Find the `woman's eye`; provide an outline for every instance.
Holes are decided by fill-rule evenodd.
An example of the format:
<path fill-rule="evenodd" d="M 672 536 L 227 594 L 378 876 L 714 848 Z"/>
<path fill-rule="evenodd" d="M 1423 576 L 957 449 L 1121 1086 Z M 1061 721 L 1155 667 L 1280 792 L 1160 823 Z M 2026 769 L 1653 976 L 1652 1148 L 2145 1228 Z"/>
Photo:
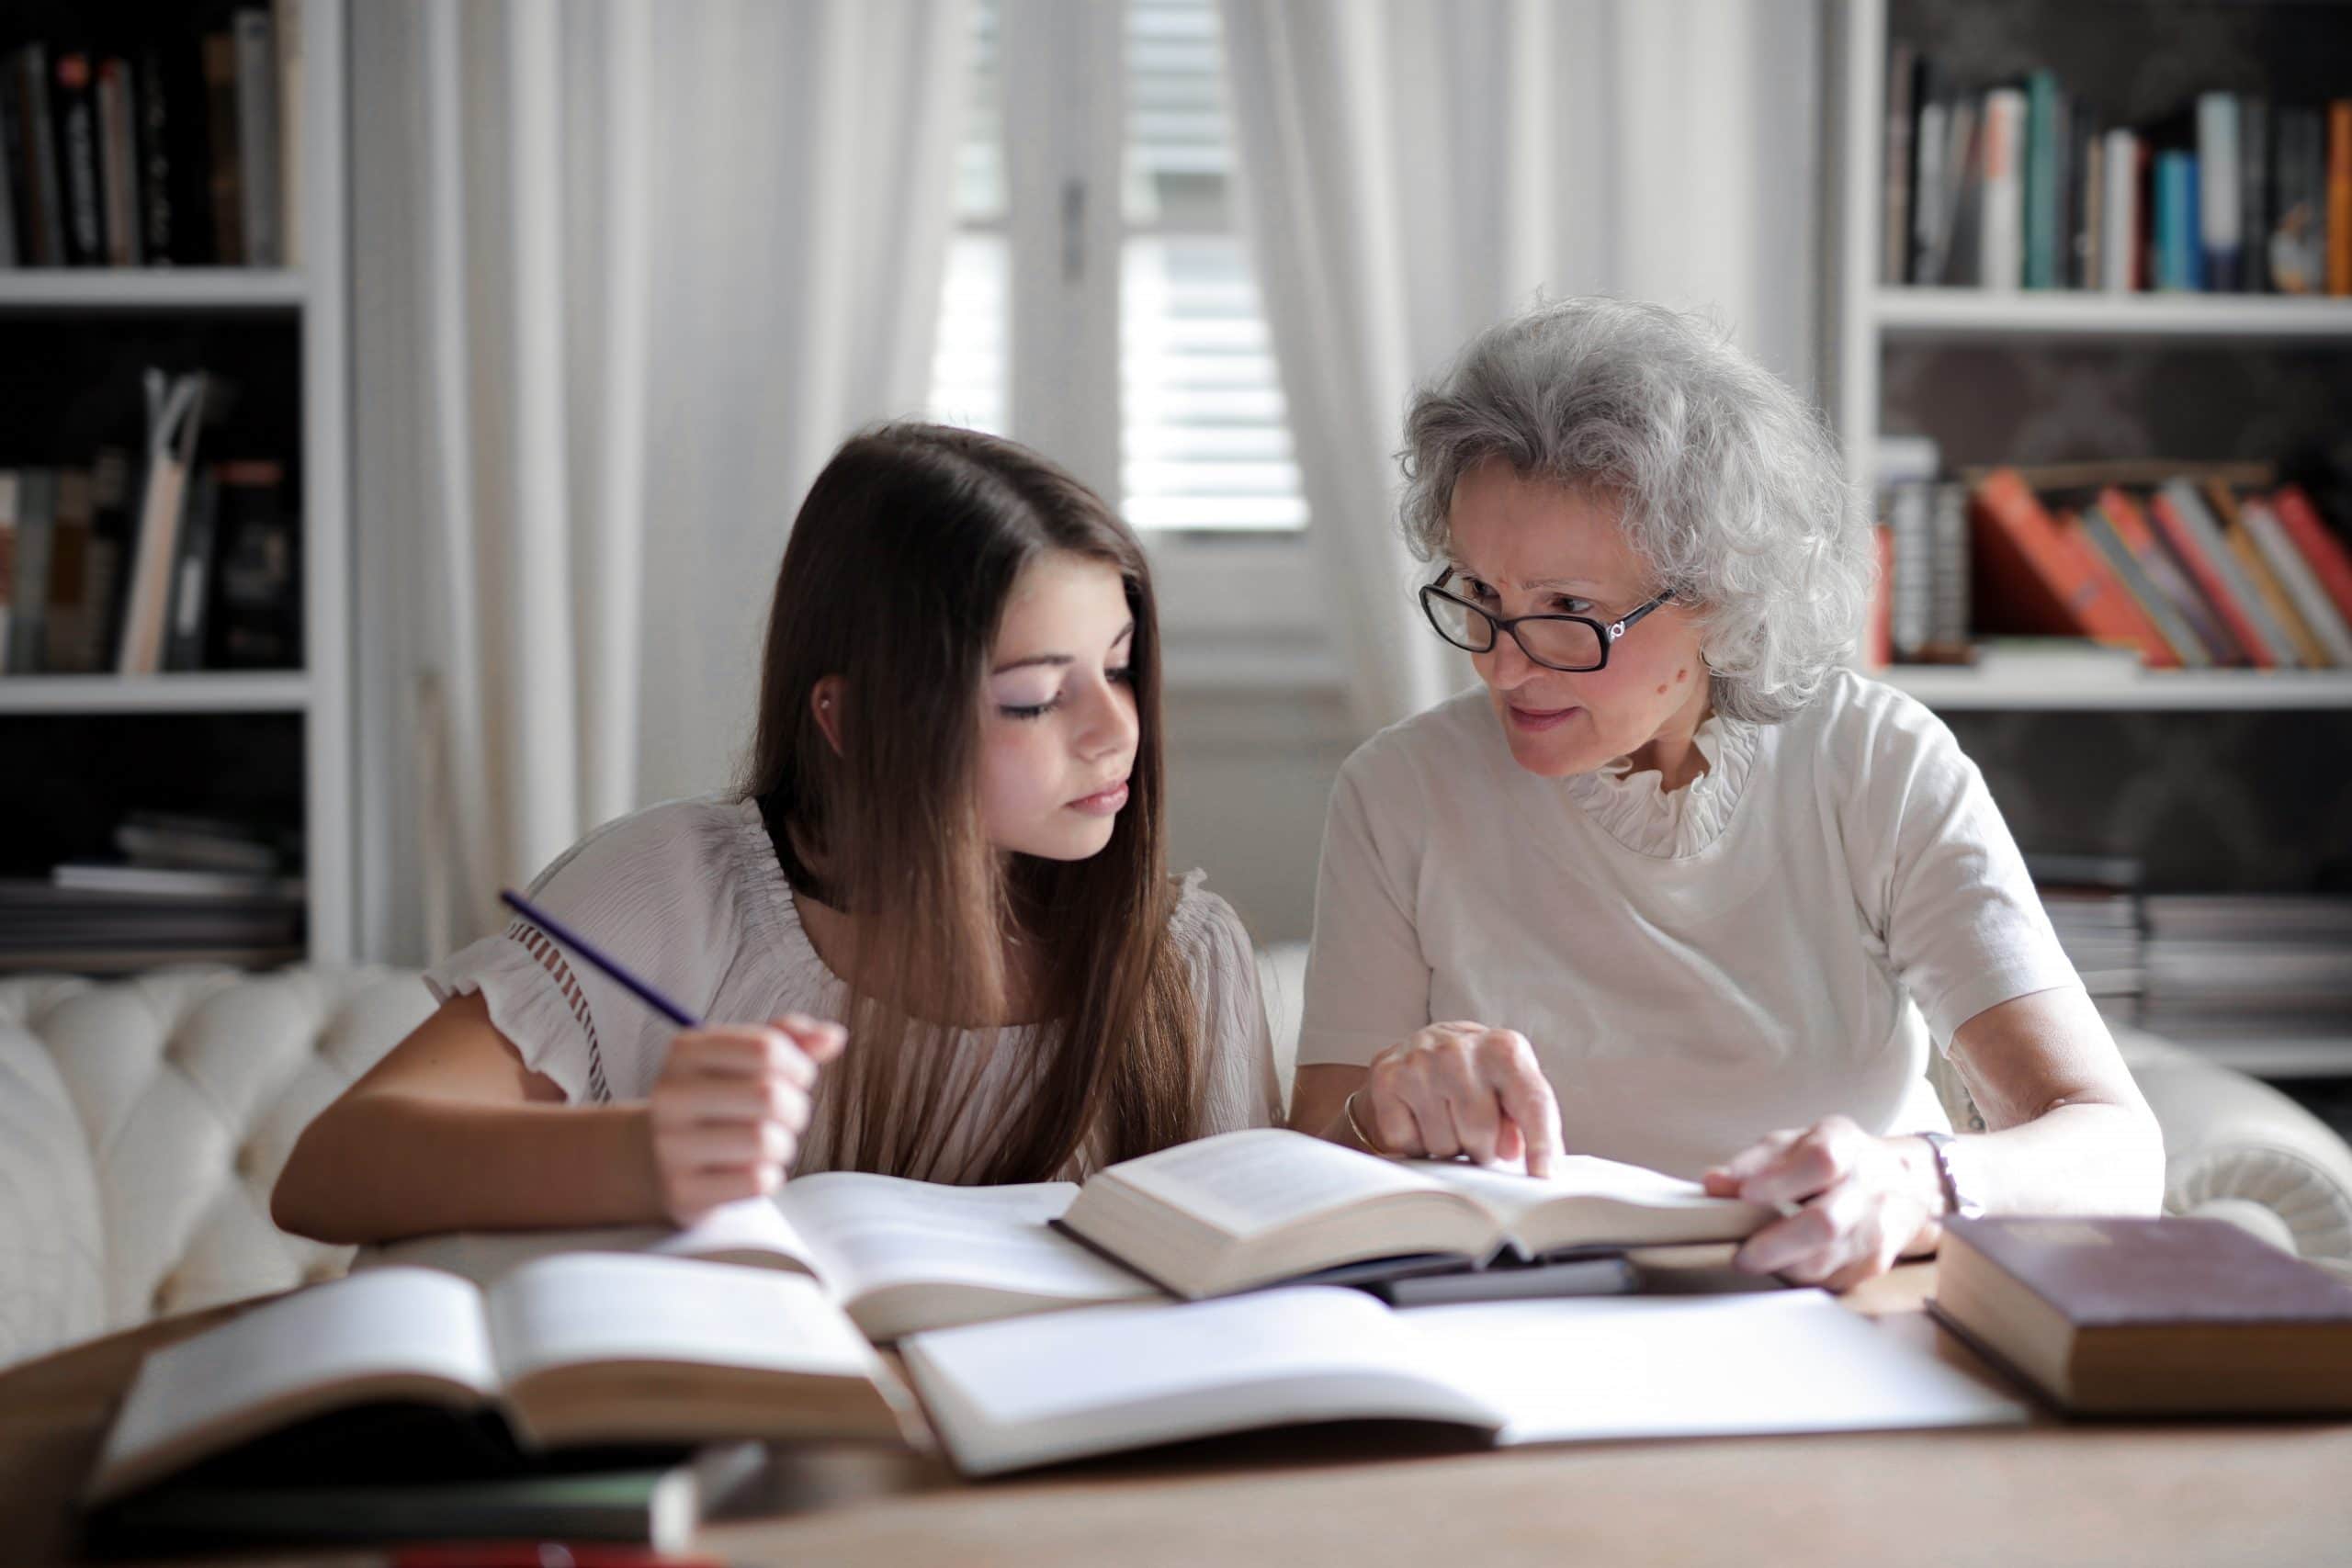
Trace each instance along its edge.
<path fill-rule="evenodd" d="M 1594 608 L 1592 602 L 1568 596 L 1557 596 L 1554 602 L 1556 613 L 1580 615 L 1590 615 Z"/>
<path fill-rule="evenodd" d="M 1479 580 L 1464 576 L 1457 579 L 1457 590 L 1463 597 L 1480 603 L 1491 603 L 1496 597 L 1492 589 Z"/>
<path fill-rule="evenodd" d="M 1122 666 L 1117 668 L 1105 670 L 1105 679 L 1114 683 L 1127 683 L 1133 682 L 1134 672 L 1131 666 Z"/>
<path fill-rule="evenodd" d="M 1058 696 L 1037 704 L 1022 705 L 1000 705 L 999 711 L 1002 716 L 1018 720 L 1031 720 L 1040 718 L 1057 708 L 1061 704 Z"/>

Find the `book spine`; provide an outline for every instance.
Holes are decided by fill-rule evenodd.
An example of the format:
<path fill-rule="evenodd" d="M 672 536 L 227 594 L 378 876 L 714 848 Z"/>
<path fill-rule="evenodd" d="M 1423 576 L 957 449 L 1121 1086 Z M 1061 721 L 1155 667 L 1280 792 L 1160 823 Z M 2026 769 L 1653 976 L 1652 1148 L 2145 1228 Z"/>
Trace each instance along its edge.
<path fill-rule="evenodd" d="M 135 148 L 135 112 L 131 72 L 126 61 L 111 57 L 100 63 L 97 81 L 98 130 L 108 264 L 120 267 L 138 266 L 143 262 Z"/>
<path fill-rule="evenodd" d="M 2026 91 L 2025 184 L 2023 220 L 2023 287 L 2043 290 L 2055 287 L 2059 215 L 2057 148 L 2063 139 L 2056 77 L 2048 70 L 2037 70 L 2030 76 Z"/>
<path fill-rule="evenodd" d="M 2101 168 L 2106 189 L 2102 203 L 2101 287 L 2109 292 L 2131 292 L 2134 289 L 2133 262 L 2138 227 L 2137 137 L 2130 130 L 2119 129 L 2107 132 Z"/>
<path fill-rule="evenodd" d="M 15 674 L 36 673 L 41 671 L 46 640 L 46 605 L 50 571 L 51 535 L 54 517 L 55 475 L 47 469 L 26 469 L 20 473 L 8 668 Z"/>
<path fill-rule="evenodd" d="M 2192 156 L 2185 152 L 2167 152 L 2157 154 L 2154 186 L 2154 288 L 2169 292 L 2194 289 L 2189 260 L 2194 250 Z"/>
<path fill-rule="evenodd" d="M 2100 135 L 2088 104 L 2070 100 L 2067 107 L 2070 129 L 2064 193 L 2066 206 L 2064 287 L 2088 290 L 2098 286 L 2097 257 L 2098 231 L 2098 204 L 2100 195 L 2098 164 L 2101 148 Z"/>
<path fill-rule="evenodd" d="M 2319 135 L 2316 110 L 2281 107 L 2278 116 L 2278 161 L 2276 200 L 2278 211 L 2273 224 L 2270 263 L 2273 285 L 2282 293 L 2301 295 L 2318 292 L 2322 281 L 2314 247 L 2327 225 L 2323 193 L 2313 183 Z"/>
<path fill-rule="evenodd" d="M 7 210 L 6 220 L 11 238 L 9 266 L 37 265 L 31 184 L 28 168 L 17 69 L 13 56 L 0 57 L 0 187 Z"/>
<path fill-rule="evenodd" d="M 1890 48 L 1885 105 L 1882 267 L 1881 279 L 1887 286 L 1900 285 L 1909 280 L 1912 253 L 1911 193 L 1916 172 L 1913 143 L 1917 110 L 1912 96 L 1918 65 L 1913 46 L 1898 40 Z"/>
<path fill-rule="evenodd" d="M 279 145 L 277 231 L 280 264 L 291 269 L 302 265 L 302 136 L 304 80 L 306 73 L 303 15 L 306 0 L 276 0 L 273 17 L 277 51 L 277 112 Z"/>
<path fill-rule="evenodd" d="M 2235 518 L 2222 525 L 2223 543 L 2234 559 L 2237 573 L 2249 583 L 2267 628 L 2276 627 L 2279 637 L 2273 644 L 2292 657 L 2282 657 L 2281 664 L 2294 664 L 2308 668 L 2325 668 L 2329 662 L 2324 651 L 2294 610 L 2282 587 L 2272 575 L 2253 540 Z"/>
<path fill-rule="evenodd" d="M 2240 523 L 2332 666 L 2341 668 L 2352 667 L 2352 623 L 2347 623 L 2294 544 L 2270 503 L 2250 496 L 2240 505 Z"/>
<path fill-rule="evenodd" d="M 134 139 L 142 249 L 149 264 L 163 265 L 178 260 L 179 232 L 174 186 L 175 171 L 170 141 L 173 127 L 159 49 L 151 43 L 142 50 L 134 78 Z"/>
<path fill-rule="evenodd" d="M 279 265 L 277 168 L 279 151 L 277 103 L 277 59 L 269 12 L 258 9 L 241 9 L 234 13 L 235 85 L 241 211 L 245 265 L 263 266 Z"/>
<path fill-rule="evenodd" d="M 2217 92 L 2201 95 L 2197 102 L 2199 197 L 2199 231 L 2203 288 L 2215 292 L 2239 292 L 2242 286 L 2240 265 L 2239 120 L 2237 101 L 2233 95 Z"/>
<path fill-rule="evenodd" d="M 2306 494 L 2298 485 L 2284 486 L 2270 498 L 2278 520 L 2338 610 L 2352 622 L 2352 553 L 2327 527 Z"/>
<path fill-rule="evenodd" d="M 18 520 L 18 499 L 20 477 L 15 470 L 0 469 L 0 677 L 8 673 Z"/>
<path fill-rule="evenodd" d="M 1912 193 L 1912 236 L 1908 261 L 1911 282 L 1930 287 L 1941 281 L 1940 257 L 1945 238 L 1939 227 L 1946 212 L 1950 121 L 1951 105 L 1924 97 L 1917 108 L 1915 136 L 1915 187 Z M 1925 93 L 1928 73 L 1923 67 L 1921 91 Z"/>
<path fill-rule="evenodd" d="M 1986 94 L 1984 108 L 1985 134 L 1979 233 L 1977 282 L 1989 290 L 2010 291 L 2019 288 L 2022 280 L 2025 207 L 2025 193 L 2020 162 L 2026 115 L 2025 95 L 2016 89 L 2003 88 Z"/>
<path fill-rule="evenodd" d="M 2326 291 L 2333 296 L 2352 295 L 2352 100 L 2331 101 L 2327 108 L 2326 214 Z"/>
<path fill-rule="evenodd" d="M 33 231 L 37 238 L 36 260 L 39 265 L 56 266 L 68 264 L 63 197 L 59 180 L 58 147 L 51 116 L 47 47 L 37 42 L 24 45 L 15 57 L 17 68 L 19 105 L 36 220 Z"/>
<path fill-rule="evenodd" d="M 2069 542 L 2016 469 L 1997 469 L 1978 483 L 1973 494 L 1980 629 L 2068 637 L 2095 637 L 2094 623 L 2110 637 L 2113 624 L 2092 609 L 2106 586 Z"/>
<path fill-rule="evenodd" d="M 88 55 L 73 52 L 60 55 L 54 63 L 52 105 L 56 121 L 61 187 L 63 194 L 67 257 L 70 265 L 84 266 L 104 265 L 106 261 L 92 67 Z"/>
<path fill-rule="evenodd" d="M 246 260 L 243 244 L 243 201 L 239 157 L 239 129 L 235 40 L 227 34 L 209 34 L 202 41 L 203 76 L 207 92 L 209 190 L 213 231 L 212 262 L 221 265 L 242 265 Z"/>
<path fill-rule="evenodd" d="M 1983 143 L 1981 106 L 1974 97 L 1962 96 L 1951 103 L 1941 133 L 1941 156 L 1937 159 L 1936 204 L 1932 213 L 1933 250 L 1925 264 L 1926 282 L 1941 285 L 1974 279 L 1970 266 L 1981 203 Z"/>
<path fill-rule="evenodd" d="M 2176 662 L 2185 668 L 2210 668 L 2213 661 L 2211 652 L 2177 607 L 2153 580 L 2100 506 L 2096 505 L 2081 518 L 2085 536 L 2172 649 Z"/>
<path fill-rule="evenodd" d="M 212 545 L 220 491 L 216 468 L 209 466 L 191 479 L 170 592 L 171 600 L 162 662 L 165 671 L 183 671 L 201 669 L 206 630 L 206 616 L 211 583 Z"/>
<path fill-rule="evenodd" d="M 2259 96 L 2245 96 L 2239 101 L 2239 182 L 2243 287 L 2251 293 L 2268 293 L 2271 288 L 2267 251 L 2270 228 L 2270 120 L 2268 100 Z"/>
<path fill-rule="evenodd" d="M 1868 625 L 1867 668 L 1880 671 L 1893 661 L 1892 623 L 1892 598 L 1894 558 L 1892 528 L 1883 523 L 1872 528 L 1875 575 Z M 0 536 L 0 573 L 5 573 L 6 537 Z"/>
<path fill-rule="evenodd" d="M 79 656 L 86 627 L 91 507 L 89 473 L 68 470 L 57 474 L 55 504 L 51 527 L 47 612 L 41 662 L 44 671 L 54 673 L 82 673 Z"/>
<path fill-rule="evenodd" d="M 1931 524 L 1934 591 L 1929 630 L 1930 646 L 1940 655 L 1956 656 L 1963 653 L 1970 639 L 1972 595 L 1971 541 L 1966 485 L 1947 479 L 1937 484 Z"/>
<path fill-rule="evenodd" d="M 2137 648 L 2147 668 L 2179 668 L 2181 661 L 2154 623 L 2142 611 L 2122 578 L 2110 568 L 2087 534 L 2079 516 L 2071 513 L 2060 520 L 2059 529 L 2064 544 L 2076 555 L 2080 573 L 2097 582 L 2097 589 L 2081 594 L 2076 613 L 2088 636 L 2100 642 Z"/>
<path fill-rule="evenodd" d="M 2276 668 L 2282 660 L 2282 651 L 2254 615 L 2250 586 L 2236 581 L 2227 548 L 2189 487 L 2177 480 L 2166 484 L 2151 500 L 2149 513 L 2186 572 L 2228 626 L 2231 633 L 2256 668 Z"/>
<path fill-rule="evenodd" d="M 1893 550 L 1891 642 L 1894 655 L 1897 660 L 1916 660 L 1928 644 L 1932 591 L 1929 485 L 1919 481 L 1905 481 L 1893 486 L 1889 513 Z"/>
<path fill-rule="evenodd" d="M 2214 607 L 2157 537 L 2146 516 L 2128 493 L 2111 486 L 2099 492 L 2098 509 L 2139 563 L 2146 576 L 2169 601 L 2206 647 L 2213 663 L 2229 667 L 2250 663 L 2248 653 L 2231 633 Z"/>
<path fill-rule="evenodd" d="M 2085 141 L 2081 191 L 2080 267 L 2077 287 L 2086 290 L 2099 290 L 2105 287 L 2104 246 L 2106 236 L 2106 141 L 2103 133 L 2092 132 Z"/>

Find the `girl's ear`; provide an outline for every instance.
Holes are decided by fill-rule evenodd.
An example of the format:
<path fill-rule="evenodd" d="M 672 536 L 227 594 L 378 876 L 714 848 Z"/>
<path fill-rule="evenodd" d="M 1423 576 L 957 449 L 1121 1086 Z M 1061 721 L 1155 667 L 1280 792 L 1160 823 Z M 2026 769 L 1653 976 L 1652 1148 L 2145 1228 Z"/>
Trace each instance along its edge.
<path fill-rule="evenodd" d="M 814 719 L 838 758 L 843 751 L 842 723 L 845 683 L 840 675 L 828 675 L 820 679 L 812 687 L 809 700 Z"/>

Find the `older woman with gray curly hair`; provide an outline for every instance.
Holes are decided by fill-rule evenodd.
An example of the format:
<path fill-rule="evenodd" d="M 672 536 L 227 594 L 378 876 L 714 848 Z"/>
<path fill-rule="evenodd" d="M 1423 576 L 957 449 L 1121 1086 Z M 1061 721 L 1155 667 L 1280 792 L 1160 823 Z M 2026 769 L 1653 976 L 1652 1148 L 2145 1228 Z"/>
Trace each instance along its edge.
<path fill-rule="evenodd" d="M 1375 1152 L 1519 1162 L 1541 1175 L 1565 1152 L 1655 1167 L 1783 1212 L 1740 1248 L 1740 1266 L 1842 1289 L 1932 1246 L 1947 1213 L 1991 1211 L 2153 1212 L 2162 1187 L 2158 1130 L 2056 939 L 1982 776 L 1932 713 L 1846 667 L 1871 579 L 1869 529 L 1822 423 L 1780 382 L 1698 321 L 1657 306 L 1582 298 L 1542 305 L 1485 332 L 1409 407 L 1404 524 L 1431 572 L 1420 598 L 1433 632 L 1469 652 L 1482 684 L 1374 738 L 1347 761 L 1335 790 L 1323 848 L 1292 1125 Z M 1925 1073 L 1930 1050 L 1949 1051 L 1991 1130 L 1955 1139 Z"/>

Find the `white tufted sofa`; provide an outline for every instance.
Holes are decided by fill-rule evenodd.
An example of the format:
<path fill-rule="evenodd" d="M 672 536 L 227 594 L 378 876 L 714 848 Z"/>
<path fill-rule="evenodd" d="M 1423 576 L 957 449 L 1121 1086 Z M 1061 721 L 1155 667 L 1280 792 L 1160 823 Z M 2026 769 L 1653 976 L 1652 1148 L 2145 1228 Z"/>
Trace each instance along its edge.
<path fill-rule="evenodd" d="M 160 971 L 121 982 L 34 976 L 0 981 L 0 1366 L 142 1321 L 342 1274 L 352 1252 L 282 1234 L 268 1220 L 268 1192 L 303 1125 L 431 1010 L 431 998 L 413 971 L 368 969 L 334 973 L 296 968 L 259 976 L 216 969 Z M 2222 1214 L 2302 1255 L 2352 1271 L 2352 1148 L 2278 1090 L 2142 1034 L 2123 1034 L 2125 1052 L 2165 1132 L 2169 1210 Z M 1304 948 L 1286 944 L 1261 957 L 1284 1083 L 1296 1037 Z M 1939 1087 L 1962 1126 L 1971 1113 L 1963 1093 L 1946 1080 Z"/>

